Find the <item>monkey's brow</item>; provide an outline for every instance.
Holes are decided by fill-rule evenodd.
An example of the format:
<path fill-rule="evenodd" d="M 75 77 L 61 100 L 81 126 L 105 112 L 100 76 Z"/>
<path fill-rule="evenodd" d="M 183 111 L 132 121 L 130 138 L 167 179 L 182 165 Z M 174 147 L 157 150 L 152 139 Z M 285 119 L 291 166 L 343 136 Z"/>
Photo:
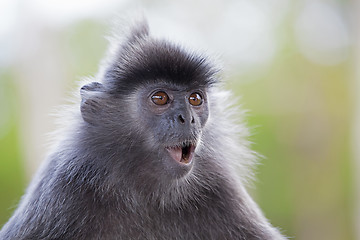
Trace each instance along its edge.
<path fill-rule="evenodd" d="M 150 82 L 146 84 L 143 85 L 148 87 L 145 88 L 150 89 L 154 89 L 154 91 L 159 90 L 167 90 L 175 92 L 188 91 L 193 91 L 200 90 L 204 91 L 205 89 L 205 87 L 200 86 L 184 85 L 171 83 L 164 81 L 160 81 L 162 82 Z"/>

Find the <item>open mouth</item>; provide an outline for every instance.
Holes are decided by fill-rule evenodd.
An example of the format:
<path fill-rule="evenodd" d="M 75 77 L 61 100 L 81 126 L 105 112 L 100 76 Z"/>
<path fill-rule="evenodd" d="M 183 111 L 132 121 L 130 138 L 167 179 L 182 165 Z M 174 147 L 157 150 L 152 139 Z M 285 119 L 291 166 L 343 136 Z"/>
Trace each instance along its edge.
<path fill-rule="evenodd" d="M 190 143 L 184 143 L 180 146 L 168 147 L 166 148 L 172 158 L 176 161 L 183 164 L 187 164 L 191 163 L 194 153 L 196 147 L 194 144 Z"/>

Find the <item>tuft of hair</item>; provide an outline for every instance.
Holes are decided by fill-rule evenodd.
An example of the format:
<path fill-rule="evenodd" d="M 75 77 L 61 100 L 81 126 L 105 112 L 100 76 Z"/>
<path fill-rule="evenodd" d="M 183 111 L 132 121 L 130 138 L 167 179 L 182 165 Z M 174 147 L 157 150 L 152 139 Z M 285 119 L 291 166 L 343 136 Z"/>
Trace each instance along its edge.
<path fill-rule="evenodd" d="M 219 71 L 212 63 L 207 56 L 191 51 L 177 44 L 171 43 L 165 40 L 153 38 L 150 34 L 148 23 L 144 20 L 133 24 L 124 36 L 115 35 L 110 38 L 111 46 L 105 60 L 105 68 L 101 69 L 99 78 L 104 79 L 103 83 L 105 88 L 111 93 L 120 93 L 129 91 L 144 83 L 164 80 L 178 85 L 199 86 L 209 86 L 217 82 L 217 75 Z"/>

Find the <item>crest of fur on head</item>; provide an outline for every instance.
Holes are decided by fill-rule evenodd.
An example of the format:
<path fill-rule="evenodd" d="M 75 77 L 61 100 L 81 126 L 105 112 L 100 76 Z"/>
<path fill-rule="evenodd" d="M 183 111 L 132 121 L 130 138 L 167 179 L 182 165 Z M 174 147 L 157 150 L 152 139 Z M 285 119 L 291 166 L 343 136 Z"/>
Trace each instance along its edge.
<path fill-rule="evenodd" d="M 125 37 L 115 35 L 109 39 L 111 44 L 107 55 L 104 66 L 100 71 L 100 78 L 105 80 L 103 84 L 108 84 L 111 90 L 119 92 L 129 90 L 142 83 L 151 81 L 156 76 L 156 80 L 165 79 L 174 83 L 187 84 L 191 84 L 201 86 L 210 85 L 216 82 L 216 75 L 219 70 L 212 65 L 208 58 L 165 40 L 155 38 L 150 35 L 148 23 L 144 20 L 132 25 Z M 200 81 L 193 81 L 195 79 Z"/>

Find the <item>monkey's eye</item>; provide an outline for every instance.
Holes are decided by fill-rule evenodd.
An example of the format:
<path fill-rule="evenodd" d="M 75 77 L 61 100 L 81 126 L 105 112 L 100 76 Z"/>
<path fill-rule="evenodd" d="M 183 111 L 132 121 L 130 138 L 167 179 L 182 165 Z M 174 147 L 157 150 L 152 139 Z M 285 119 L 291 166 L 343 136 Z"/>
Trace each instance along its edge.
<path fill-rule="evenodd" d="M 163 105 L 167 104 L 169 99 L 168 95 L 164 92 L 163 91 L 159 91 L 155 93 L 151 96 L 152 101 L 157 105 Z"/>
<path fill-rule="evenodd" d="M 194 106 L 198 106 L 202 104 L 203 100 L 202 96 L 198 93 L 194 92 L 196 93 L 192 93 L 189 98 L 189 103 Z"/>

